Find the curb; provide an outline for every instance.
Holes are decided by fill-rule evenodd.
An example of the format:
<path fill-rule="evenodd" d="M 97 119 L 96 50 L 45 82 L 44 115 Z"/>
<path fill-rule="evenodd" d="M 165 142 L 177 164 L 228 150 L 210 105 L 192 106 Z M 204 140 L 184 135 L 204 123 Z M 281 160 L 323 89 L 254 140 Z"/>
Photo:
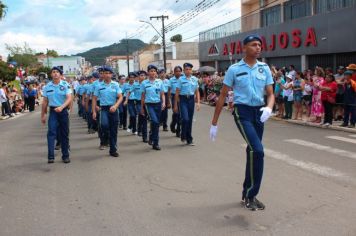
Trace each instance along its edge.
<path fill-rule="evenodd" d="M 356 128 L 350 128 L 334 126 L 324 127 L 318 124 L 312 123 L 305 121 L 287 120 L 286 120 L 272 116 L 270 119 L 277 121 L 280 121 L 293 124 L 312 127 L 323 129 L 329 129 L 334 130 L 347 132 L 352 133 L 356 133 Z"/>

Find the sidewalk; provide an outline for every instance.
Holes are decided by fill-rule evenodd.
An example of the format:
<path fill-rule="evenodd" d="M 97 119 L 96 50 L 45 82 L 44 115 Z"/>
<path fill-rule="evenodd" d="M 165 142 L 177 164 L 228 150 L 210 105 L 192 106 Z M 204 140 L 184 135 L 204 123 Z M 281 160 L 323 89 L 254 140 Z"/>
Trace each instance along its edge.
<path fill-rule="evenodd" d="M 303 119 L 301 120 L 293 120 L 291 119 L 287 120 L 276 117 L 274 116 L 276 115 L 272 115 L 270 119 L 277 121 L 289 123 L 299 125 L 309 126 L 312 127 L 324 129 L 329 129 L 347 132 L 352 133 L 356 133 L 356 128 L 352 128 L 342 127 L 338 126 L 341 125 L 342 121 L 333 121 L 333 124 L 328 127 L 325 127 L 321 125 L 316 123 L 308 122 L 308 118 L 306 118 L 303 114 Z M 201 103 L 206 105 L 208 106 L 210 105 L 206 102 L 201 102 Z M 228 111 L 229 111 L 228 107 L 226 106 L 223 108 Z M 210 106 L 213 107 L 215 106 Z"/>
<path fill-rule="evenodd" d="M 325 129 L 329 129 L 347 132 L 354 133 L 356 133 L 356 128 L 352 128 L 342 127 L 338 126 L 342 124 L 342 121 L 333 121 L 333 124 L 328 127 L 325 127 L 317 123 L 314 123 L 307 121 L 307 117 L 306 119 L 304 116 L 302 120 L 295 120 L 289 119 L 287 120 L 272 116 L 271 119 L 278 121 L 290 123 L 300 125 L 308 126 Z"/>

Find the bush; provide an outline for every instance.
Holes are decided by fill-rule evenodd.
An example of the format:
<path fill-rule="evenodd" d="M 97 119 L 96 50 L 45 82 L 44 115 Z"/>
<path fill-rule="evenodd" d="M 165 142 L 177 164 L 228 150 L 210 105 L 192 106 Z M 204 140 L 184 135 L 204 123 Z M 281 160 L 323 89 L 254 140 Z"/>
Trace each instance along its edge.
<path fill-rule="evenodd" d="M 14 68 L 10 68 L 7 63 L 0 61 L 0 80 L 7 81 L 11 81 L 15 80 L 16 76 L 16 69 Z"/>

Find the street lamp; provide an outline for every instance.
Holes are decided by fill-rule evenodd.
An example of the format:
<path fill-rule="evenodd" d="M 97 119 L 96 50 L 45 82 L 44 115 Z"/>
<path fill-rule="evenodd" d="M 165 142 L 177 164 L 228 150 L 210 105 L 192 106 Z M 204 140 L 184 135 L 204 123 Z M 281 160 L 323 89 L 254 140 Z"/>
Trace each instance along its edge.
<path fill-rule="evenodd" d="M 165 34 L 165 30 L 164 19 L 168 19 L 168 16 L 161 15 L 163 16 L 156 16 L 150 17 L 150 20 L 155 19 L 159 20 L 159 18 L 162 22 L 162 33 L 159 32 L 150 22 L 142 20 L 139 21 L 145 23 L 146 23 L 150 25 L 158 34 L 162 39 L 163 55 L 164 69 L 167 70 L 166 61 L 166 49 Z"/>

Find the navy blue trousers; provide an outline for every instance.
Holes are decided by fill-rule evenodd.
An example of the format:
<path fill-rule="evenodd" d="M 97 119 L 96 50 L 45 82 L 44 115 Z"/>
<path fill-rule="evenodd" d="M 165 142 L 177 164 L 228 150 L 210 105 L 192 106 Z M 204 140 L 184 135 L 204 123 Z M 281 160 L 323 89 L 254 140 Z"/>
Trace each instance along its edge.
<path fill-rule="evenodd" d="M 178 101 L 178 111 L 176 114 L 173 110 L 172 117 L 172 119 L 171 126 L 175 128 L 177 134 L 180 134 L 181 127 L 180 112 L 180 105 Z M 175 102 L 175 94 L 172 94 L 171 101 L 172 106 L 174 106 Z"/>
<path fill-rule="evenodd" d="M 262 143 L 262 139 L 264 128 L 264 124 L 260 120 L 262 113 L 260 110 L 261 107 L 253 107 L 239 104 L 234 106 L 234 110 L 233 114 L 234 116 L 235 122 L 241 134 L 247 143 L 246 154 L 247 161 L 246 162 L 245 179 L 243 185 L 243 196 L 250 198 L 255 197 L 259 192 L 262 180 L 264 165 L 264 151 Z"/>
<path fill-rule="evenodd" d="M 159 130 L 161 111 L 161 103 L 147 103 L 146 105 L 146 109 L 149 117 L 151 128 L 150 132 L 150 136 L 149 138 L 152 142 L 154 146 L 158 146 L 159 144 Z"/>
<path fill-rule="evenodd" d="M 109 138 L 110 149 L 110 153 L 115 153 L 117 150 L 117 135 L 119 120 L 119 116 L 118 111 L 113 112 L 110 112 L 110 106 L 102 106 L 101 109 L 100 119 L 101 129 L 103 133 L 103 140 L 108 140 Z"/>
<path fill-rule="evenodd" d="M 129 128 L 132 129 L 132 133 L 135 133 L 137 130 L 137 113 L 136 104 L 136 100 L 128 100 L 128 104 L 129 118 L 130 116 L 129 123 Z"/>
<path fill-rule="evenodd" d="M 120 123 L 120 128 L 122 124 L 124 130 L 125 129 L 127 128 L 127 106 L 124 106 L 124 105 L 122 102 L 119 107 L 119 111 Z M 125 98 L 124 96 L 123 101 L 125 101 L 126 97 Z"/>
<path fill-rule="evenodd" d="M 194 113 L 195 105 L 195 100 L 194 95 L 189 96 L 181 95 L 180 96 L 180 104 L 179 102 L 180 110 L 180 114 L 182 127 L 181 132 L 181 140 L 185 140 L 189 143 L 193 142 L 192 131 L 192 126 Z"/>
<path fill-rule="evenodd" d="M 161 113 L 160 123 L 163 125 L 163 128 L 167 128 L 168 127 L 167 123 L 168 119 L 168 110 L 167 106 L 168 102 L 168 93 L 165 93 L 165 101 L 166 105 L 165 103 L 166 107 L 165 108 Z"/>
<path fill-rule="evenodd" d="M 69 156 L 69 120 L 68 111 L 67 109 L 63 109 L 63 111 L 59 113 L 55 112 L 54 108 L 50 108 L 48 123 L 47 141 L 48 145 L 48 159 L 54 159 L 55 153 L 54 155 L 55 142 L 57 138 L 57 132 L 59 132 L 58 136 L 60 137 L 60 141 L 62 153 L 62 159 L 68 158 Z"/>

